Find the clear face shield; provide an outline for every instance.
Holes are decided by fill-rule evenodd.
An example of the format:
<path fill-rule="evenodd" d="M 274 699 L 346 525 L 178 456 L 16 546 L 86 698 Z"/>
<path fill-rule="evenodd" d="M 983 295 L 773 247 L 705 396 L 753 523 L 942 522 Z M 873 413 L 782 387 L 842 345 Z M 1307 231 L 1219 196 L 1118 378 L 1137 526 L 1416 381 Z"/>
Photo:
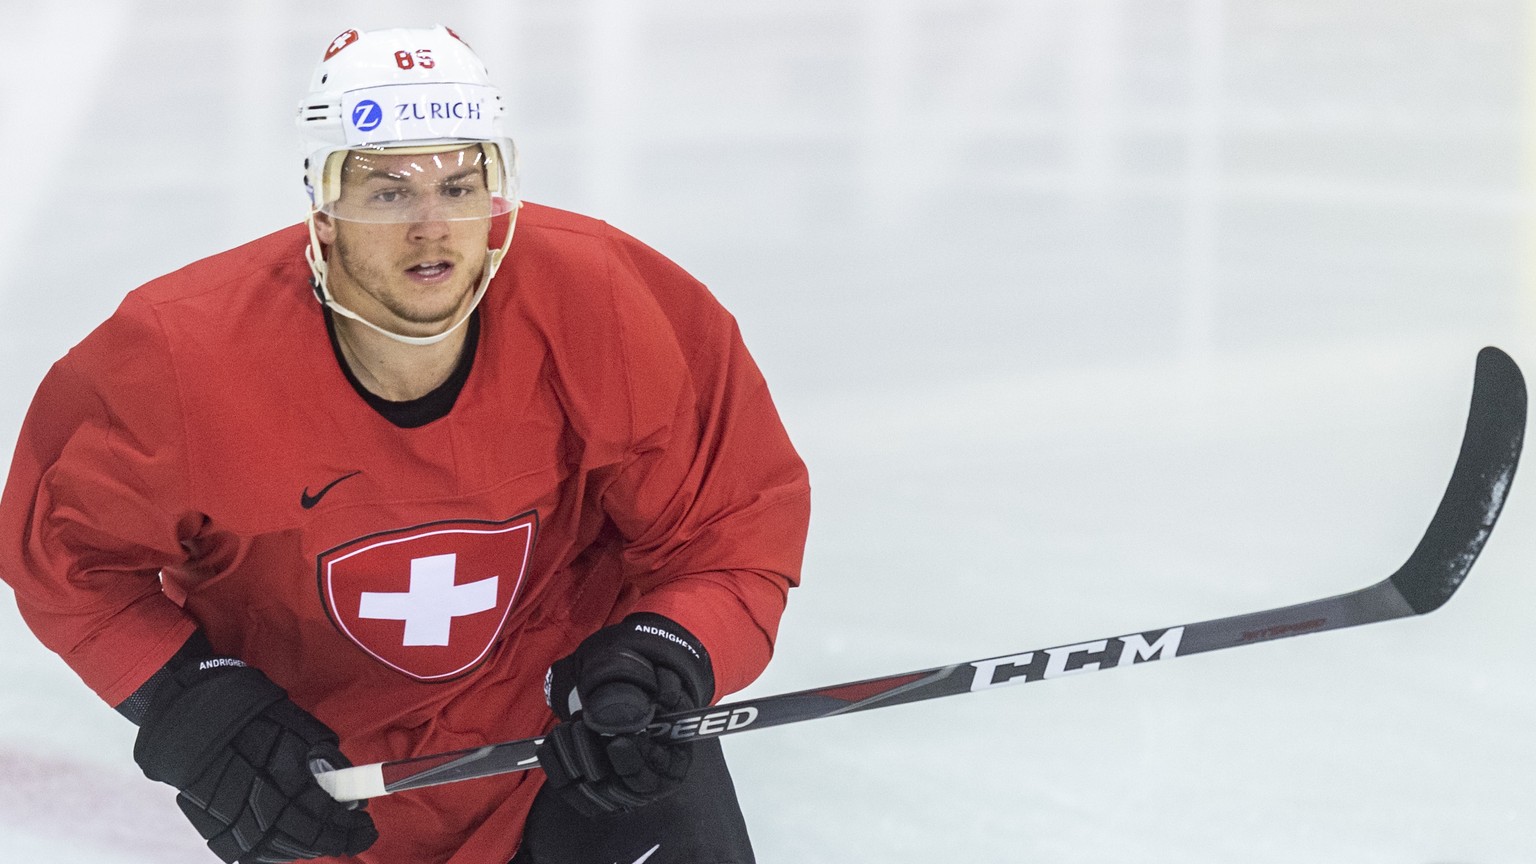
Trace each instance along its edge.
<path fill-rule="evenodd" d="M 309 221 L 310 245 L 306 253 L 320 301 L 335 312 L 405 344 L 426 345 L 441 341 L 464 324 L 485 293 L 511 243 L 519 204 L 516 185 L 515 149 L 509 139 L 480 142 L 388 148 L 362 147 L 334 152 L 327 157 L 316 197 L 321 202 Z M 318 215 L 343 222 L 383 225 L 483 222 L 487 236 L 486 259 L 477 291 L 464 316 L 441 333 L 419 336 L 393 332 L 368 320 L 339 303 L 328 288 L 326 255 L 316 225 Z"/>
<path fill-rule="evenodd" d="M 517 205 L 511 141 L 398 148 L 361 148 L 334 153 L 328 158 L 322 182 L 323 203 L 318 209 L 329 217 L 352 222 L 387 224 L 487 220 L 513 212 Z"/>

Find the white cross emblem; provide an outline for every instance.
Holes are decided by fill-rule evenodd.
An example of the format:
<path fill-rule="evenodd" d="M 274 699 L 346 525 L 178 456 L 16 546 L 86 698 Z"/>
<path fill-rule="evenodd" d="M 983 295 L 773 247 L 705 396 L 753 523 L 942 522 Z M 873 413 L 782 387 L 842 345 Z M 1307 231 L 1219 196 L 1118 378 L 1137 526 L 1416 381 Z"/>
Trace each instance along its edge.
<path fill-rule="evenodd" d="M 497 608 L 497 576 L 461 585 L 454 584 L 456 561 L 455 553 L 411 559 L 410 589 L 406 592 L 362 592 L 358 616 L 367 619 L 403 620 L 405 624 L 403 646 L 448 645 L 452 619 Z"/>

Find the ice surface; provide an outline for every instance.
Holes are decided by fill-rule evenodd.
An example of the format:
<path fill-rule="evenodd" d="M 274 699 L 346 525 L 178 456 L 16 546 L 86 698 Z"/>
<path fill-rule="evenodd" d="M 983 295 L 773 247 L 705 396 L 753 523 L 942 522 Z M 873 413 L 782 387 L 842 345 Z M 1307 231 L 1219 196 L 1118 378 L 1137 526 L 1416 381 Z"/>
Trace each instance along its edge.
<path fill-rule="evenodd" d="M 529 199 L 601 216 L 662 250 L 709 283 L 737 316 L 814 475 L 815 514 L 803 588 L 794 593 L 774 664 L 750 693 L 791 690 L 1283 605 L 1360 588 L 1398 567 L 1429 520 L 1455 457 L 1478 347 L 1495 343 L 1536 369 L 1531 208 L 1533 35 L 1528 4 L 1513 2 L 1005 0 L 443 2 L 109 2 L 7 6 L 0 206 L 0 445 L 8 452 L 31 392 L 48 366 L 141 281 L 299 219 L 304 206 L 291 115 L 321 48 L 343 28 L 446 22 L 477 46 L 509 95 Z M 762 862 L 1409 864 L 1536 861 L 1536 699 L 1524 636 L 1536 612 L 1530 477 L 1516 481 L 1499 529 L 1455 601 L 1428 617 L 738 736 L 727 743 Z M 163 788 L 140 778 L 129 757 L 132 733 L 0 607 L 0 858 L 40 864 L 210 862 Z"/>

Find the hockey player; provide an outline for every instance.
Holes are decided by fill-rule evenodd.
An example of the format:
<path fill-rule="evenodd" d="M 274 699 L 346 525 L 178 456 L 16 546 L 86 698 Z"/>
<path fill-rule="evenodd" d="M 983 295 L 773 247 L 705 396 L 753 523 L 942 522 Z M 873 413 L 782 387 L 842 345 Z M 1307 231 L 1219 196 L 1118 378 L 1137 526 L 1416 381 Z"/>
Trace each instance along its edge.
<path fill-rule="evenodd" d="M 519 201 L 504 107 L 479 58 L 450 30 L 347 31 L 329 46 L 298 113 L 312 207 L 308 222 L 201 261 L 130 292 L 116 312 L 50 369 L 28 412 L 0 507 L 0 569 L 31 629 L 97 693 L 139 727 L 133 755 L 148 777 L 175 786 L 180 808 L 223 861 L 269 862 L 328 857 L 367 863 L 747 862 L 752 852 L 717 742 L 665 746 L 641 733 L 653 713 L 708 703 L 749 683 L 768 661 L 788 588 L 797 583 L 808 515 L 808 480 L 732 320 L 703 287 L 663 256 L 602 222 Z M 547 733 L 540 770 L 410 791 L 349 808 L 317 787 L 311 769 L 457 749 Z"/>

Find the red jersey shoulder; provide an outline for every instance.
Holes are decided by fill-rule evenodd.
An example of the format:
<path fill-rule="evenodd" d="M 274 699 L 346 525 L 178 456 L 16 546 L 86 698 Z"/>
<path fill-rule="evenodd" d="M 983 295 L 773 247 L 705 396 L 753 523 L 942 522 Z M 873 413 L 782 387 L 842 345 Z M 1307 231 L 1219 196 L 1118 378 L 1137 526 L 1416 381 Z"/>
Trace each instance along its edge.
<path fill-rule="evenodd" d="M 648 290 L 657 286 L 651 283 L 675 283 L 706 295 L 702 285 L 679 265 L 647 244 L 602 220 L 542 205 L 524 203 L 511 253 L 517 256 L 519 240 L 525 240 L 522 251 L 536 258 L 553 255 L 565 259 L 566 265 L 585 269 L 592 278 L 605 280 L 608 286 L 621 290 L 640 289 Z"/>
<path fill-rule="evenodd" d="M 529 202 L 523 202 L 518 214 L 518 232 L 528 227 L 537 230 L 553 230 L 594 237 L 598 237 L 605 233 L 608 227 L 602 220 L 551 206 Z"/>
<path fill-rule="evenodd" d="M 124 403 L 165 402 L 164 410 L 171 411 L 190 387 L 206 400 L 223 391 L 237 392 L 255 376 L 283 374 L 250 362 L 251 357 L 268 357 L 290 365 L 327 347 L 320 308 L 310 292 L 307 265 L 302 255 L 308 234 L 299 225 L 186 266 L 129 292 L 112 316 L 98 326 L 70 352 L 70 362 L 105 400 Z"/>
<path fill-rule="evenodd" d="M 147 324 L 156 317 L 151 310 L 166 304 L 202 305 L 215 310 L 228 311 L 231 287 L 254 283 L 268 287 L 275 282 L 294 281 L 308 290 L 308 273 L 303 251 L 307 242 L 307 233 L 302 225 L 290 227 L 226 251 L 194 262 L 150 281 L 128 292 L 111 317 L 88 338 L 110 336 L 114 329 L 133 329 Z M 274 299 L 269 293 L 264 299 L 269 302 Z"/>
<path fill-rule="evenodd" d="M 187 360 L 245 350 L 272 350 L 269 340 L 286 329 L 280 325 L 273 331 L 263 325 L 269 322 L 293 322 L 307 306 L 318 317 L 320 307 L 311 294 L 308 266 L 303 253 L 308 240 L 304 226 L 292 226 L 243 245 L 200 260 L 151 281 L 129 292 L 112 316 L 96 328 L 79 347 L 88 351 L 95 344 L 116 352 L 158 345 L 171 355 Z"/>
<path fill-rule="evenodd" d="M 293 278 L 307 285 L 309 274 L 303 251 L 308 243 L 308 233 L 303 225 L 293 225 L 233 248 L 196 261 L 147 283 L 131 292 L 150 305 L 181 301 L 226 288 L 232 283 L 255 281 L 266 283 Z"/>
<path fill-rule="evenodd" d="M 498 306 L 517 310 L 515 314 L 526 319 L 557 354 L 569 349 L 584 352 L 602 351 L 621 343 L 617 336 L 626 306 L 615 297 L 635 290 L 615 263 L 614 253 L 605 237 L 610 229 L 600 220 L 536 204 L 524 204 L 507 258 L 486 300 Z"/>
<path fill-rule="evenodd" d="M 526 288 L 517 292 L 522 303 L 536 314 L 565 313 L 571 309 L 584 310 L 587 316 L 629 322 L 665 312 L 662 318 L 673 319 L 723 312 L 710 292 L 682 267 L 643 242 L 601 220 L 541 205 L 524 204 L 508 259 L 513 277 Z"/>
<path fill-rule="evenodd" d="M 222 365 L 243 361 L 255 352 L 265 355 L 294 348 L 288 344 L 297 332 L 321 327 L 321 308 L 312 291 L 308 266 L 304 254 L 309 235 L 302 225 L 290 227 L 229 250 L 192 263 L 129 292 L 115 314 L 92 335 L 113 344 L 137 339 L 137 335 L 152 330 L 178 365 L 213 361 Z"/>
<path fill-rule="evenodd" d="M 688 382 L 684 348 L 657 296 L 670 293 L 649 282 L 663 280 L 695 282 L 680 269 L 650 275 L 635 267 L 624 247 L 625 241 L 646 248 L 599 220 L 537 205 L 524 205 L 506 264 L 487 299 L 527 323 L 540 342 L 564 409 L 584 428 L 621 430 L 620 438 L 631 440 L 638 427 L 655 425 L 636 416 L 638 399 L 671 417 L 671 411 Z"/>

